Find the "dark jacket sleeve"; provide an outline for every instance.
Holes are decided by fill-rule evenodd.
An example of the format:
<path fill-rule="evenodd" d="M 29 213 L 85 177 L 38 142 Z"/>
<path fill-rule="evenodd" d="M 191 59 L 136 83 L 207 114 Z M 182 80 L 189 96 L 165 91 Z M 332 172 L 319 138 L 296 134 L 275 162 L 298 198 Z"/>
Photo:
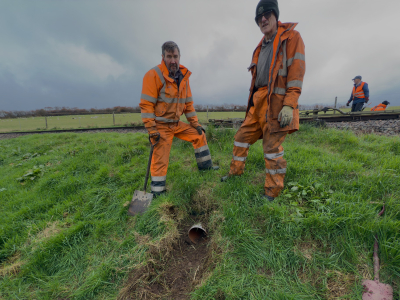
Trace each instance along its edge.
<path fill-rule="evenodd" d="M 367 83 L 365 83 L 363 87 L 363 92 L 364 90 L 365 97 L 369 98 L 369 87 Z"/>

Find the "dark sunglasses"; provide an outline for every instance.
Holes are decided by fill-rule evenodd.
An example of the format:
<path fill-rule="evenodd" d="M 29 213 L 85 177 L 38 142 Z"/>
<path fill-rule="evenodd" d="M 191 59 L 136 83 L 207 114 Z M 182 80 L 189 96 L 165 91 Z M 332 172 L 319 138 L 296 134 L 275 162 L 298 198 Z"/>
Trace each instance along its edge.
<path fill-rule="evenodd" d="M 265 17 L 267 21 L 271 16 L 272 15 L 272 11 L 268 11 L 264 13 L 257 16 L 257 22 L 259 25 L 260 21 L 261 23 L 262 17 Z"/>

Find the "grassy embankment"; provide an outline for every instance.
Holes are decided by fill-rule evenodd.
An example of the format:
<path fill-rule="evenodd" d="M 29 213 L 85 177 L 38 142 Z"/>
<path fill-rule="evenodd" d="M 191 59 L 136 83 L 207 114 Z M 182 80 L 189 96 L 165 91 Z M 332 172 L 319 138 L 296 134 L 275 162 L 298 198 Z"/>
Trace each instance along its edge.
<path fill-rule="evenodd" d="M 39 136 L 35 135 L 0 141 L 0 262 L 0 299 L 113 299 L 129 295 L 134 299 L 169 293 L 163 285 L 167 282 L 171 291 L 176 291 L 176 271 L 171 264 L 180 259 L 176 246 L 187 225 L 200 220 L 206 227 L 210 235 L 203 260 L 194 267 L 185 265 L 186 291 L 191 291 L 191 299 L 332 299 L 342 296 L 346 299 L 360 299 L 362 294 L 361 279 L 373 277 L 372 252 L 375 233 L 380 237 L 381 281 L 394 285 L 396 299 L 400 298 L 400 144 L 397 137 L 366 135 L 358 137 L 351 132 L 320 129 L 304 126 L 301 131 L 287 138 L 285 142 L 285 156 L 289 163 L 286 190 L 274 203 L 267 203 L 258 196 L 263 192 L 264 168 L 263 152 L 260 142 L 251 147 L 244 176 L 220 184 L 219 178 L 227 172 L 231 157 L 233 130 L 208 131 L 208 138 L 214 162 L 221 166 L 221 171 L 198 173 L 191 145 L 177 140 L 172 147 L 167 184 L 169 194 L 155 200 L 146 215 L 132 218 L 127 217 L 125 203 L 130 200 L 134 190 L 142 187 L 149 147 L 146 134 L 62 134 Z M 378 219 L 382 203 L 386 203 L 386 212 Z M 169 299 L 179 299 L 174 293 Z"/>
<path fill-rule="evenodd" d="M 84 115 L 76 116 L 72 115 L 68 116 L 55 116 L 47 118 L 48 126 L 48 130 L 85 128 L 106 127 L 113 127 L 113 118 L 112 114 L 108 114 L 104 115 Z M 29 117 L 31 118 L 7 119 L 0 120 L 0 132 L 23 131 L 45 130 L 45 117 Z M 131 126 L 132 123 L 141 124 L 141 118 L 139 113 L 135 113 L 131 114 L 115 114 L 115 122 L 116 126 Z M 210 112 L 208 114 L 208 119 L 244 118 L 245 114 L 244 112 Z M 207 114 L 206 112 L 197 112 L 200 122 L 204 123 L 208 123 Z M 390 107 L 390 110 L 400 109 L 400 106 L 396 107 Z M 341 110 L 345 112 L 350 111 L 350 108 L 345 108 Z M 181 120 L 186 121 L 185 116 L 181 116 Z M 332 114 L 332 112 L 328 112 L 327 114 Z"/>

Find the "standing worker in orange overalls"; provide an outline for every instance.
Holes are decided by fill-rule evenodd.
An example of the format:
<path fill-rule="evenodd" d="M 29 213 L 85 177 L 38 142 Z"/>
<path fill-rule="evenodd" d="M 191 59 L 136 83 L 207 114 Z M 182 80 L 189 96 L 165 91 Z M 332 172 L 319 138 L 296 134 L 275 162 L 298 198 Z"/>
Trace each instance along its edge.
<path fill-rule="evenodd" d="M 351 112 L 355 112 L 362 111 L 362 109 L 364 105 L 364 103 L 368 103 L 369 99 L 369 88 L 367 83 L 362 81 L 362 76 L 359 76 L 359 75 L 354 78 L 353 79 L 354 85 L 351 96 L 346 105 L 349 106 L 352 101 L 353 101 L 352 107 L 351 108 Z"/>
<path fill-rule="evenodd" d="M 266 170 L 266 176 L 263 196 L 270 201 L 277 197 L 283 188 L 287 165 L 287 161 L 283 158 L 284 152 L 282 145 L 287 134 L 299 130 L 299 121 L 298 100 L 301 93 L 305 71 L 305 51 L 304 44 L 299 32 L 295 31 L 296 23 L 279 23 L 279 9 L 277 0 L 262 0 L 257 4 L 255 20 L 264 36 L 254 51 L 252 61 L 249 69 L 252 75 L 252 79 L 249 96 L 246 117 L 241 127 L 235 135 L 233 154 L 229 174 L 220 180 L 226 181 L 230 176 L 243 174 L 246 160 L 250 146 L 259 139 L 263 139 L 263 146 Z"/>
<path fill-rule="evenodd" d="M 204 128 L 199 124 L 194 107 L 189 81 L 191 73 L 188 69 L 180 64 L 180 49 L 176 43 L 170 41 L 162 44 L 162 62 L 144 75 L 140 105 L 141 109 L 141 117 L 146 127 L 153 142 L 158 141 L 157 145 L 155 146 L 151 163 L 151 191 L 156 196 L 166 192 L 166 178 L 169 160 L 169 156 L 172 143 L 174 136 L 178 138 L 192 143 L 199 171 L 212 169 L 216 170 L 220 167 L 213 166 Z M 190 125 L 180 121 L 181 114 L 185 114 Z"/>

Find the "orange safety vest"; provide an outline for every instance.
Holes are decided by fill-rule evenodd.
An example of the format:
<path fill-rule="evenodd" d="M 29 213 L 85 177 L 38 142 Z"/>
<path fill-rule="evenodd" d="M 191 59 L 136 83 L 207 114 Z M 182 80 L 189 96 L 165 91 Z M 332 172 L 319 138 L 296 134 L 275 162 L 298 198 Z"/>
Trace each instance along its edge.
<path fill-rule="evenodd" d="M 385 110 L 387 106 L 388 105 L 380 104 L 376 106 L 375 106 L 370 110 L 373 111 L 385 111 Z"/>
<path fill-rule="evenodd" d="M 353 93 L 352 91 L 353 97 L 353 101 L 354 99 L 355 98 L 365 98 L 365 95 L 363 89 L 365 83 L 363 81 L 358 87 L 354 86 L 353 89 Z"/>

